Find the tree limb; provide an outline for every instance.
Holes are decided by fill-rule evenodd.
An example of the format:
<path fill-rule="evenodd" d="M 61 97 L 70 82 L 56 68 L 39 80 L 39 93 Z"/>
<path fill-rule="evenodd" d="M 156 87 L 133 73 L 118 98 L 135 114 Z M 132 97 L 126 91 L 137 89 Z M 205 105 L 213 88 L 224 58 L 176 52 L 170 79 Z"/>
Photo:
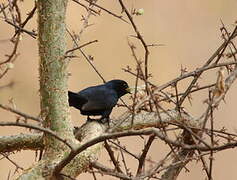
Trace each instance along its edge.
<path fill-rule="evenodd" d="M 43 146 L 42 136 L 43 138 L 42 133 L 34 133 L 30 134 L 23 134 L 8 136 L 0 136 L 0 151 L 1 153 L 8 152 L 23 150 L 34 150 L 43 149 L 44 145 Z"/>

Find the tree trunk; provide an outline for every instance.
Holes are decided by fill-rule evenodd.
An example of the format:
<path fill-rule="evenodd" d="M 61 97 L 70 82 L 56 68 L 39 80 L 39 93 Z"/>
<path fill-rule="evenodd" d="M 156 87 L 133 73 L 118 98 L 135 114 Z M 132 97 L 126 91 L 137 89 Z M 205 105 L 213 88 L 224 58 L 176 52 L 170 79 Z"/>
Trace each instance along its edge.
<path fill-rule="evenodd" d="M 39 39 L 38 43 L 39 47 L 40 62 L 39 66 L 40 80 L 41 111 L 41 115 L 44 120 L 44 126 L 56 132 L 59 136 L 63 138 L 68 139 L 73 137 L 72 125 L 69 114 L 69 110 L 67 100 L 67 81 L 68 77 L 67 72 L 67 62 L 64 57 L 66 49 L 66 33 L 65 16 L 67 4 L 67 0 L 56 0 L 52 1 L 38 1 L 38 23 Z M 46 146 L 44 157 L 56 155 L 55 151 L 64 150 L 65 146 L 60 141 L 56 141 L 53 137 L 46 135 L 44 141 Z"/>

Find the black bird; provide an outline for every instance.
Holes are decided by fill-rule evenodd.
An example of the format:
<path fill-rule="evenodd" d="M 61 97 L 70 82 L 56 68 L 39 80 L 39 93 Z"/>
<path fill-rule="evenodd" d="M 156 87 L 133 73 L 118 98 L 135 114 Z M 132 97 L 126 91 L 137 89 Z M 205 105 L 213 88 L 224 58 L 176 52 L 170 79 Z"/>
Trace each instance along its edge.
<path fill-rule="evenodd" d="M 69 102 L 69 106 L 73 106 L 74 108 L 79 109 L 82 115 L 86 115 L 88 116 L 88 120 L 90 120 L 89 116 L 92 116 L 101 115 L 101 119 L 100 120 L 106 119 L 106 121 L 109 121 L 109 116 L 111 113 L 114 106 L 116 105 L 119 98 L 128 93 L 130 93 L 130 90 L 128 85 L 125 81 L 121 80 L 111 80 L 106 83 L 101 85 L 93 86 L 87 88 L 77 93 L 72 92 L 68 90 Z"/>

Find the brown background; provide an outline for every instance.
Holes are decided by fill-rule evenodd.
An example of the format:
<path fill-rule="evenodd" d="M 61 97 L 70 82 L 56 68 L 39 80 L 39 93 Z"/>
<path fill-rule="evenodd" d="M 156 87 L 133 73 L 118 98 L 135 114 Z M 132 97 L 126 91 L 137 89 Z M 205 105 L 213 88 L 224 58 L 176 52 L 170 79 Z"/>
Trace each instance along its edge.
<path fill-rule="evenodd" d="M 180 75 L 180 70 L 181 64 L 190 71 L 202 65 L 221 43 L 220 32 L 220 19 L 226 24 L 227 28 L 233 28 L 233 24 L 237 19 L 236 14 L 237 0 L 230 0 L 190 1 L 189 0 L 173 1 L 150 0 L 148 1 L 137 0 L 135 1 L 126 1 L 129 7 L 142 8 L 146 11 L 143 16 L 135 17 L 135 21 L 148 44 L 155 43 L 166 45 L 157 47 L 151 49 L 149 64 L 150 71 L 153 75 L 152 82 L 158 85 L 162 84 Z M 134 78 L 120 69 L 129 65 L 134 68 L 134 62 L 127 44 L 127 37 L 134 34 L 131 26 L 103 12 L 101 16 L 91 18 L 90 23 L 95 24 L 86 29 L 81 38 L 82 43 L 97 39 L 99 42 L 85 48 L 86 53 L 94 57 L 94 64 L 107 80 L 118 78 L 127 80 L 130 85 L 134 86 Z M 23 33 L 21 42 L 18 52 L 20 53 L 19 57 L 15 63 L 15 67 L 0 82 L 0 86 L 12 80 L 16 83 L 13 88 L 1 89 L 0 98 L 0 103 L 7 104 L 9 99 L 13 98 L 17 109 L 36 116 L 39 114 L 38 56 L 37 51 L 37 41 Z M 85 60 L 82 55 L 78 53 L 79 58 L 71 60 L 69 71 L 73 74 L 69 79 L 69 89 L 76 91 L 90 85 L 98 84 L 102 82 Z M 236 179 L 236 164 L 237 158 L 235 149 L 225 151 L 215 154 L 214 169 L 214 178 L 217 180 L 227 179 L 232 180 Z M 215 124 L 217 128 L 224 126 L 232 132 L 236 132 L 236 119 L 233 112 L 236 111 L 236 93 L 237 88 L 235 83 L 226 98 L 226 103 L 221 103 L 218 113 L 215 114 Z M 80 31 L 82 22 L 80 16 L 86 12 L 74 3 L 70 2 L 68 10 L 67 22 L 69 28 L 76 32 Z M 0 21 L 0 61 L 5 59 L 4 55 L 10 52 L 12 44 L 5 40 L 10 38 L 14 31 L 13 28 Z M 191 172 L 182 171 L 178 179 L 187 180 L 191 178 L 194 180 L 204 179 L 204 172 L 202 169 L 201 164 L 194 161 L 187 166 Z M 29 151 L 23 151 L 9 157 L 27 169 L 34 161 L 35 152 Z M 193 107 L 188 103 L 185 104 L 186 109 L 190 111 L 192 115 L 197 117 L 201 115 L 205 107 L 203 103 L 205 93 L 203 94 L 196 94 L 194 97 Z M 158 162 L 167 149 L 165 145 L 157 141 L 152 147 L 151 154 L 153 160 Z M 9 172 L 14 173 L 14 166 L 6 160 L 0 160 L 0 179 L 6 179 Z M 138 153 L 142 148 L 139 137 L 136 141 L 130 138 L 121 140 L 128 145 L 128 149 Z M 121 9 L 117 1 L 104 0 L 98 3 L 108 9 L 119 14 Z M 18 134 L 20 132 L 26 132 L 26 129 L 9 127 L 0 127 L 0 135 Z M 0 121 L 15 121 L 16 116 L 0 109 Z M 85 117 L 80 116 L 78 111 L 71 109 L 72 115 L 75 125 L 81 125 L 84 121 Z M 206 74 L 201 83 L 215 82 L 216 76 L 215 72 L 211 74 Z M 21 5 L 25 12 L 29 12 L 33 6 L 33 2 L 26 2 Z M 28 29 L 36 28 L 36 15 L 33 21 L 25 27 Z M 116 108 L 111 116 L 116 117 L 125 109 L 121 108 Z M 143 50 L 138 42 L 136 43 L 138 54 L 142 57 Z M 134 162 L 129 159 L 130 164 L 132 171 L 136 167 Z M 72 41 L 68 37 L 68 48 L 72 46 Z M 82 174 L 79 179 L 83 179 L 88 175 Z M 87 179 L 93 179 L 90 174 Z M 130 102 L 127 97 L 123 100 Z M 102 157 L 106 155 L 103 151 Z M 109 164 L 105 159 L 103 162 Z M 22 14 L 24 18 L 27 14 Z M 109 176 L 108 179 L 114 179 Z M 130 38 L 135 42 L 134 38 Z"/>

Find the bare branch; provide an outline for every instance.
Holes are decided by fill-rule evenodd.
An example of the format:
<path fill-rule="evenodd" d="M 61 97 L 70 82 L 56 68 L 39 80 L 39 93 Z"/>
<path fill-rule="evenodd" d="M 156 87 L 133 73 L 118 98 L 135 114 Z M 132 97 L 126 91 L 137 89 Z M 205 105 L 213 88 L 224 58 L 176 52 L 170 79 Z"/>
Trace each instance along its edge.
<path fill-rule="evenodd" d="M 2 108 L 3 109 L 11 112 L 21 116 L 25 118 L 26 119 L 30 119 L 38 122 L 42 122 L 42 119 L 35 117 L 32 116 L 19 111 L 13 108 L 11 108 L 11 107 L 6 105 L 0 104 L 0 108 Z"/>
<path fill-rule="evenodd" d="M 44 136 L 40 133 L 35 133 L 33 134 L 22 134 L 10 136 L 0 136 L 0 152 L 4 153 L 7 152 L 17 151 L 24 150 L 36 150 L 41 149 L 44 147 L 42 137 Z"/>
<path fill-rule="evenodd" d="M 93 167 L 103 172 L 104 173 L 105 173 L 112 176 L 120 178 L 124 180 L 130 180 L 134 179 L 120 172 L 115 172 L 114 170 L 104 166 L 104 165 L 101 164 L 97 162 L 93 162 L 92 164 L 91 162 L 92 167 Z"/>
<path fill-rule="evenodd" d="M 60 137 L 54 132 L 49 129 L 48 129 L 38 126 L 31 124 L 16 122 L 0 122 L 0 126 L 13 126 L 24 127 L 32 129 L 35 129 L 43 132 L 48 134 L 49 135 L 53 136 L 53 137 L 62 142 L 66 145 L 72 150 L 73 150 L 73 148 L 71 144 L 69 144 L 69 142 L 67 140 L 63 139 Z"/>

